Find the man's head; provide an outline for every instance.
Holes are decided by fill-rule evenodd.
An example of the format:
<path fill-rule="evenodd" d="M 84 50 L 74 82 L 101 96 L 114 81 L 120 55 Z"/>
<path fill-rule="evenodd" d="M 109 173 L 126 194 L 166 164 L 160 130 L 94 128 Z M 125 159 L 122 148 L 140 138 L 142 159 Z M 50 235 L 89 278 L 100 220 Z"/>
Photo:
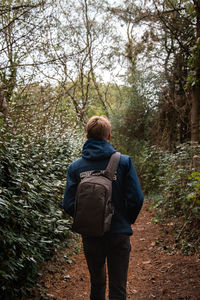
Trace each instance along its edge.
<path fill-rule="evenodd" d="M 87 138 L 94 138 L 106 140 L 110 140 L 111 134 L 111 125 L 107 117 L 105 116 L 92 116 L 94 117 L 90 118 L 86 126 L 87 136 Z"/>

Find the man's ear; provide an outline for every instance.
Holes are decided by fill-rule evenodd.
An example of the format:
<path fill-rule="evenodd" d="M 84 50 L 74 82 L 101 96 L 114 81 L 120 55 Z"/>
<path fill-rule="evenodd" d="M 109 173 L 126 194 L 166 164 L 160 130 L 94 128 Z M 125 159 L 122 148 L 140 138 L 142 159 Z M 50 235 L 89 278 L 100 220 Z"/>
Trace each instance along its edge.
<path fill-rule="evenodd" d="M 89 136 L 87 132 L 86 136 L 88 140 L 89 138 Z"/>
<path fill-rule="evenodd" d="M 109 133 L 107 140 L 110 141 L 111 137 L 111 133 Z"/>

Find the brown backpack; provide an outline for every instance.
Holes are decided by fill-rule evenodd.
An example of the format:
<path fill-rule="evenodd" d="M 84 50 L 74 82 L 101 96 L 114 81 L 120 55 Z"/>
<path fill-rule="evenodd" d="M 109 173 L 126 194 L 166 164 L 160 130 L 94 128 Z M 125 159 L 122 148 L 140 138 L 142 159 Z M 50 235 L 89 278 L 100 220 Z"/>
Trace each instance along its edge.
<path fill-rule="evenodd" d="M 105 232 L 109 231 L 112 217 L 114 213 L 114 207 L 112 201 L 112 181 L 118 166 L 120 158 L 120 152 L 115 152 L 111 157 L 107 167 L 104 173 L 99 175 L 98 173 L 93 172 L 88 176 L 81 180 L 78 186 L 76 194 L 75 207 L 74 221 L 72 226 L 72 230 L 76 232 L 84 235 L 97 237 L 102 236 Z"/>

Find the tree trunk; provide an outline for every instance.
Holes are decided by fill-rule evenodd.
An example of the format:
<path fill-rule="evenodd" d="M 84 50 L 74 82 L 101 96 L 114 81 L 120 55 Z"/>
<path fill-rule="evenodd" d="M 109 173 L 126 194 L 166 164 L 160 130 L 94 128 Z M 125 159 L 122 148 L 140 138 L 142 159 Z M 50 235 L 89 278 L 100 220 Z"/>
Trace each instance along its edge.
<path fill-rule="evenodd" d="M 193 88 L 192 89 L 192 93 L 191 97 L 192 101 L 191 116 L 191 142 L 199 142 L 200 140 L 200 4 L 199 0 L 194 0 L 194 8 L 196 12 L 196 45 L 197 49 L 196 53 L 194 53 L 195 58 L 194 56 L 195 61 L 194 68 L 196 76 L 195 80 L 195 84 Z"/>
<path fill-rule="evenodd" d="M 4 95 L 3 90 L 1 83 L 0 84 L 0 114 L 3 114 L 4 118 L 4 120 L 6 120 L 7 106 L 6 99 Z"/>
<path fill-rule="evenodd" d="M 191 116 L 191 142 L 199 142 L 200 140 L 200 84 L 197 85 L 196 84 L 192 91 L 192 99 Z"/>

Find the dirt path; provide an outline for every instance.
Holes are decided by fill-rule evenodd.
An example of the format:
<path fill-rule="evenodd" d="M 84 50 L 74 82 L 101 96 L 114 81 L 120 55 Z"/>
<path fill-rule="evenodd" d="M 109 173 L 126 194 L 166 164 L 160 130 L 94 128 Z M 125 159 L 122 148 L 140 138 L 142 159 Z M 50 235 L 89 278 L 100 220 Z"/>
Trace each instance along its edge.
<path fill-rule="evenodd" d="M 163 233 L 159 225 L 152 223 L 152 212 L 147 210 L 147 205 L 145 205 L 133 229 L 134 233 L 131 239 L 132 247 L 128 279 L 127 295 L 127 299 L 141 300 L 154 299 L 158 300 L 163 299 L 195 299 L 200 300 L 200 255 L 190 256 L 185 256 L 181 254 L 176 250 L 169 252 L 165 244 L 159 242 L 159 240 L 165 241 L 170 238 Z M 76 300 L 89 300 L 89 276 L 82 250 L 79 254 L 69 256 L 64 258 L 65 253 L 69 252 L 69 248 L 62 251 L 58 252 L 56 257 L 44 268 L 42 277 L 40 283 L 40 294 L 38 291 L 36 299 Z M 47 297 L 43 299 L 40 295 L 45 292 Z"/>

